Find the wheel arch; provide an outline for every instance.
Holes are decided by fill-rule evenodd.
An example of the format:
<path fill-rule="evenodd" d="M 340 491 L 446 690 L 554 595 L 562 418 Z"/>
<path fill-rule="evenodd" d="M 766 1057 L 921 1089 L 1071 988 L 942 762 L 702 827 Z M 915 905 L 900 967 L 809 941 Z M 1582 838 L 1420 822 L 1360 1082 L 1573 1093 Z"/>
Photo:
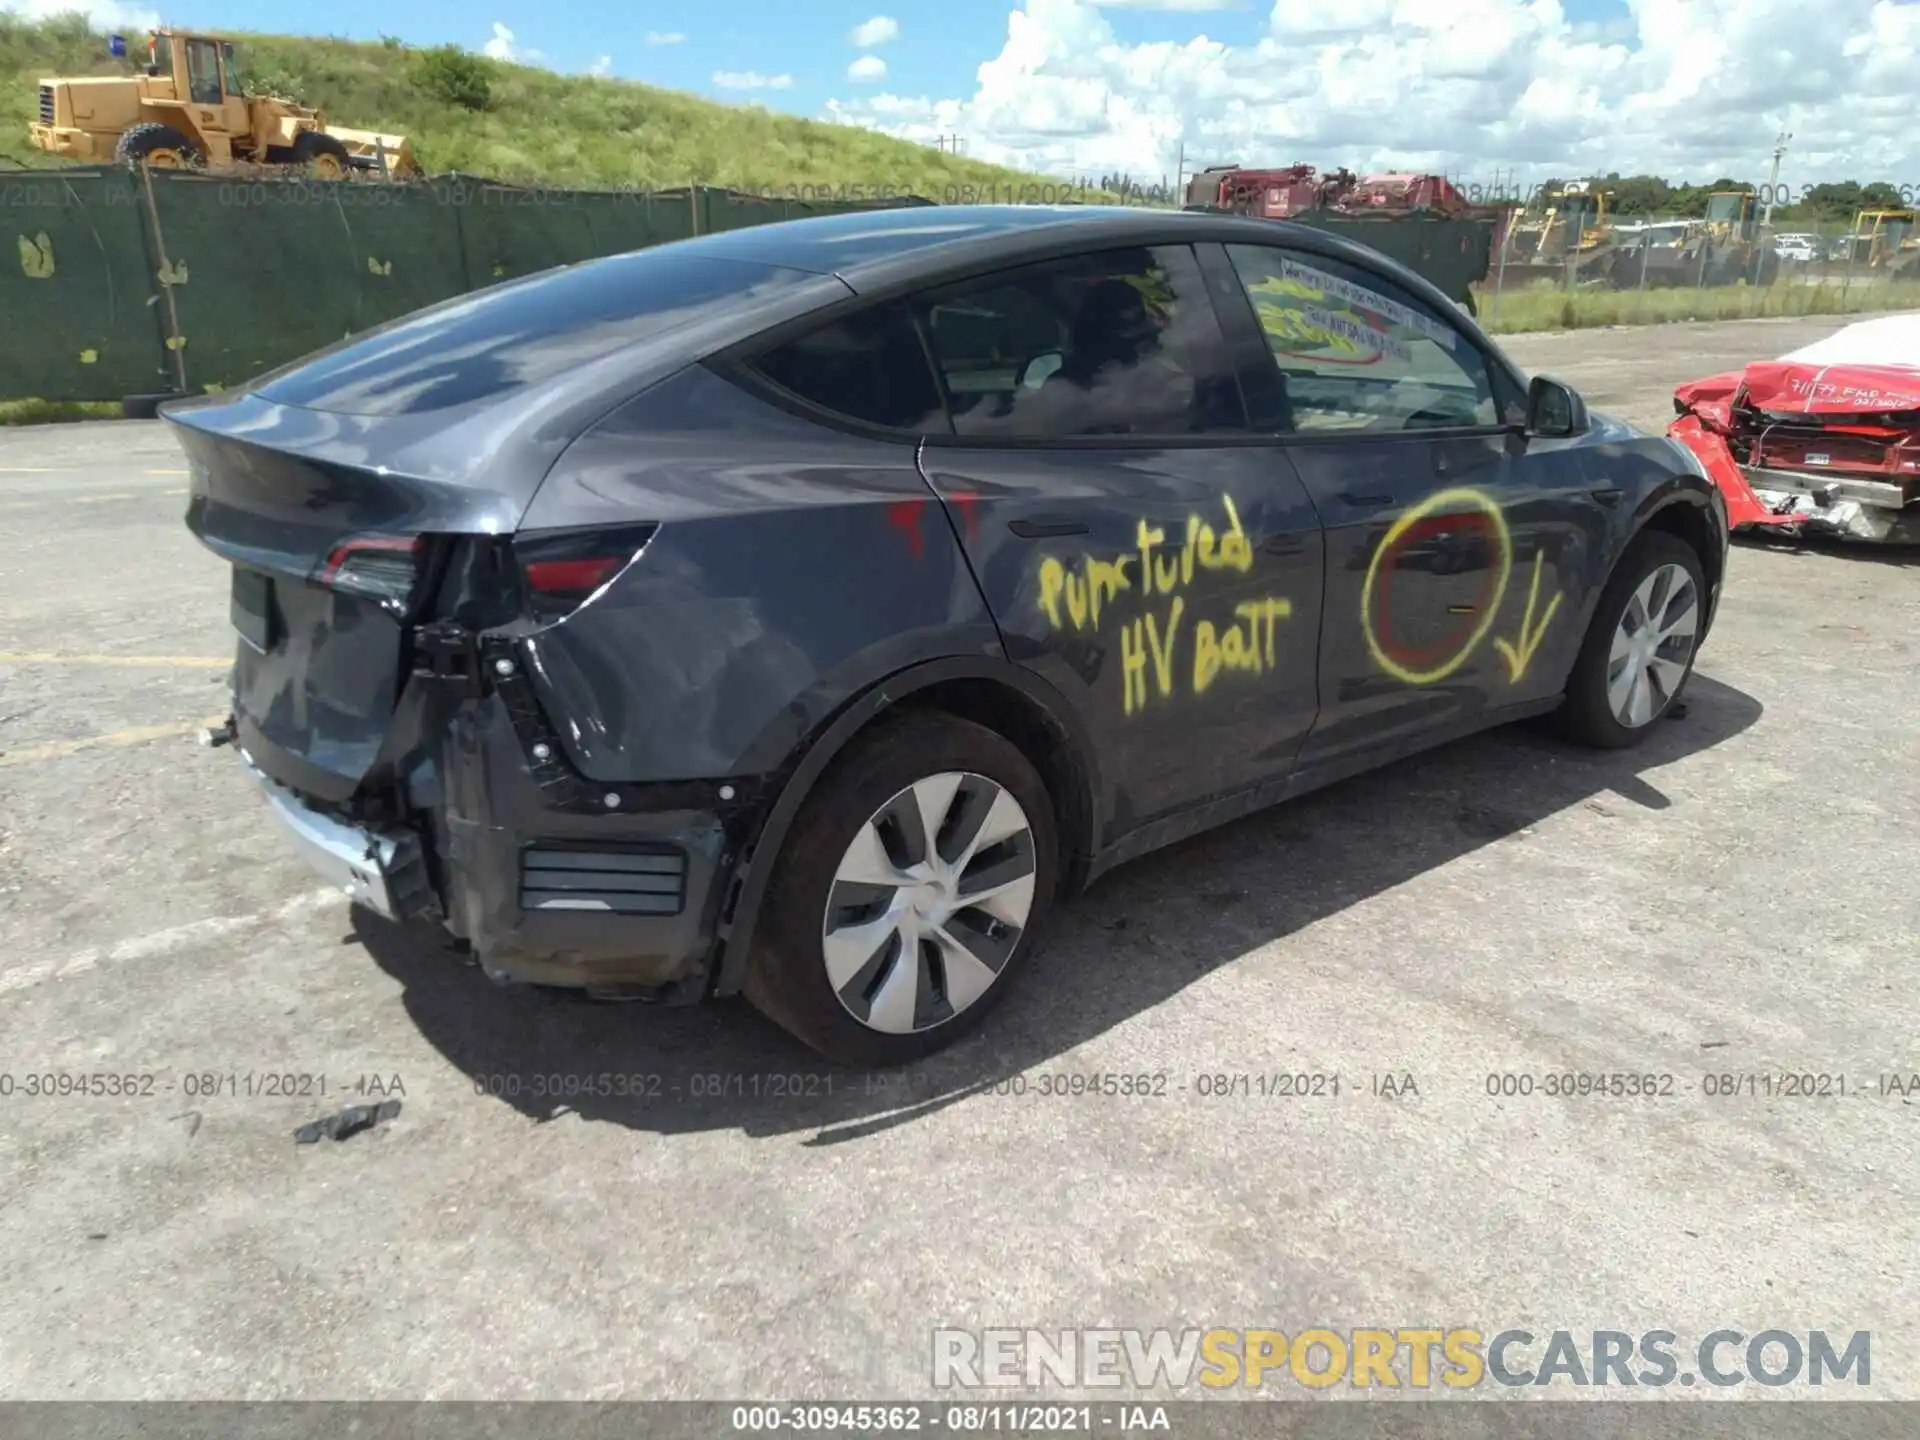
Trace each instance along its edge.
<path fill-rule="evenodd" d="M 151 125 L 165 126 L 175 131 L 203 158 L 210 153 L 207 138 L 188 106 L 178 101 L 146 99 L 142 101 L 134 121 L 122 130 L 122 138 L 134 130 Z"/>
<path fill-rule="evenodd" d="M 915 708 L 942 711 L 990 728 L 1014 743 L 1036 767 L 1055 805 L 1061 894 L 1070 895 L 1085 882 L 1096 837 L 1099 786 L 1097 759 L 1068 702 L 1050 685 L 1017 665 L 983 657 L 954 657 L 917 663 L 869 686 L 822 724 L 796 751 L 797 757 L 745 853 L 722 923 L 712 993 L 719 997 L 741 991 L 759 917 L 776 863 L 802 806 L 840 753 L 879 720 Z"/>
<path fill-rule="evenodd" d="M 1715 617 L 1726 558 L 1725 549 L 1718 536 L 1708 501 L 1691 490 L 1683 489 L 1669 492 L 1645 511 L 1635 527 L 1627 548 L 1649 531 L 1673 535 L 1691 548 L 1700 562 L 1707 589 L 1707 616 L 1699 638 L 1703 643 Z"/>

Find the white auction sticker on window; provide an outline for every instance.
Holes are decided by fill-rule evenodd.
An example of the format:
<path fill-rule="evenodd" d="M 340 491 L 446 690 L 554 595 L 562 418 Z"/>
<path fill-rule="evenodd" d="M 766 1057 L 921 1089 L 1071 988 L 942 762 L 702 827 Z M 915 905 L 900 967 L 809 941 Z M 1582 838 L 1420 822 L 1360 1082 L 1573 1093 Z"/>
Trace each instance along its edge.
<path fill-rule="evenodd" d="M 1457 335 L 1451 326 L 1434 320 L 1354 282 L 1345 280 L 1291 259 L 1284 259 L 1281 266 L 1283 278 L 1319 290 L 1323 296 L 1340 299 L 1357 308 L 1375 313 L 1395 324 L 1413 330 L 1450 350 L 1456 347 Z"/>

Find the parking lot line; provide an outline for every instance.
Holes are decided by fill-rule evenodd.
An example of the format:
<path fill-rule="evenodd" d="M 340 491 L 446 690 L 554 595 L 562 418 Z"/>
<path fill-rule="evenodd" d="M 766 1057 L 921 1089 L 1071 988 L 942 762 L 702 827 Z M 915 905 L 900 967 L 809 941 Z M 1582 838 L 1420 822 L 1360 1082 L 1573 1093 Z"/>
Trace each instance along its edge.
<path fill-rule="evenodd" d="M 0 652 L 0 663 L 35 664 L 60 664 L 90 666 L 124 666 L 154 668 L 174 667 L 216 669 L 228 667 L 233 663 L 231 658 L 205 657 L 92 654 L 66 654 L 51 652 Z"/>
<path fill-rule="evenodd" d="M 0 768 L 61 758 L 93 748 L 133 746 L 157 740 L 184 736 L 222 723 L 224 716 L 214 716 L 189 725 L 181 723 L 134 727 L 102 735 L 38 745 L 0 753 Z"/>
<path fill-rule="evenodd" d="M 0 995 L 25 990 L 52 979 L 64 979 L 96 969 L 101 965 L 156 958 L 255 928 L 264 928 L 322 908 L 328 903 L 343 899 L 336 890 L 323 889 L 305 892 L 271 909 L 240 916 L 211 917 L 124 940 L 110 946 L 88 948 L 61 959 L 46 959 L 0 972 Z"/>

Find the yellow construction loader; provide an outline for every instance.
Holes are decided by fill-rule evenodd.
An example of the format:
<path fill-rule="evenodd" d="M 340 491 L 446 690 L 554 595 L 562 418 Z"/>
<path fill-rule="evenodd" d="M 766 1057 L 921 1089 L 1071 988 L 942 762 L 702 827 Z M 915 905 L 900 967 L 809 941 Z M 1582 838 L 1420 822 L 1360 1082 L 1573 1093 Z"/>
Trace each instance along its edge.
<path fill-rule="evenodd" d="M 1843 239 L 1840 257 L 1892 278 L 1907 278 L 1920 274 L 1920 213 L 1912 209 L 1874 209 L 1858 211 L 1851 232 Z"/>
<path fill-rule="evenodd" d="M 318 178 L 345 178 L 353 171 L 374 171 L 391 178 L 421 173 L 407 137 L 331 127 L 320 111 L 262 94 L 250 94 L 232 42 L 204 34 L 165 28 L 149 32 L 144 72 L 133 76 L 42 79 L 37 118 L 29 127 L 32 144 L 50 153 L 85 162 L 115 161 L 164 168 L 205 167 L 220 170 L 248 164 L 297 165 Z"/>
<path fill-rule="evenodd" d="M 1507 230 L 1507 260 L 1504 268 L 1505 282 L 1525 284 L 1541 278 L 1564 284 L 1571 274 L 1574 283 L 1584 283 L 1602 271 L 1614 241 L 1614 223 L 1608 211 L 1613 192 L 1595 189 L 1588 181 L 1578 181 L 1551 187 L 1536 194 L 1513 218 Z"/>

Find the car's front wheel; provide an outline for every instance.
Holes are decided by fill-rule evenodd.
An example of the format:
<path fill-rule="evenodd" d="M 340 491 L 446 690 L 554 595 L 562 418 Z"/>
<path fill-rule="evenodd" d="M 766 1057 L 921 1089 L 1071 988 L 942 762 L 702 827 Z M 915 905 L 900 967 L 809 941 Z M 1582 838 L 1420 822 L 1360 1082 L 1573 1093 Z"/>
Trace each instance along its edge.
<path fill-rule="evenodd" d="M 1053 898 L 1057 868 L 1054 812 L 1045 784 L 1021 751 L 998 733 L 948 714 L 908 713 L 882 723 L 837 758 L 796 817 L 775 873 L 745 989 L 758 1008 L 830 1060 L 853 1066 L 897 1065 L 941 1049 L 976 1024 L 1001 997 L 1033 948 Z"/>
<path fill-rule="evenodd" d="M 1578 741 L 1601 748 L 1624 748 L 1640 743 L 1673 704 L 1691 674 L 1700 637 L 1707 589 L 1697 552 L 1675 536 L 1656 531 L 1643 534 L 1627 550 L 1603 593 L 1569 679 L 1561 720 L 1566 731 Z"/>

